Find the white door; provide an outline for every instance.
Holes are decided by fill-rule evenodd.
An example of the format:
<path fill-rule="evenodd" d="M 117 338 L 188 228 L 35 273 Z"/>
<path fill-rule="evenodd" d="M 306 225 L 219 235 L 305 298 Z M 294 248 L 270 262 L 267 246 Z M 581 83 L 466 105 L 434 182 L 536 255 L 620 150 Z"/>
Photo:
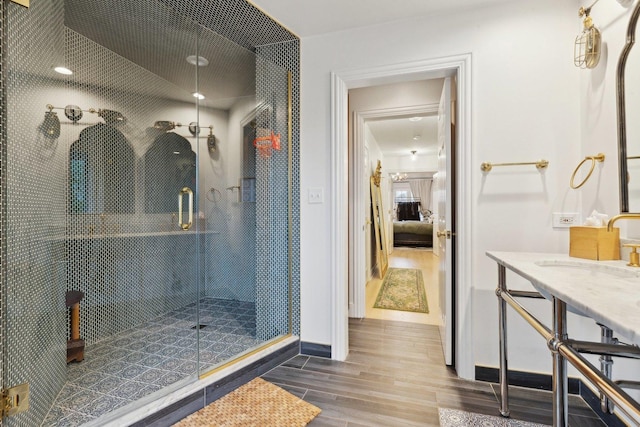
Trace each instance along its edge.
<path fill-rule="evenodd" d="M 438 112 L 438 142 L 439 146 L 438 155 L 438 197 L 437 242 L 439 254 L 439 285 L 440 307 L 442 315 L 440 333 L 446 365 L 452 365 L 452 333 L 453 313 L 451 265 L 452 255 L 451 251 L 453 230 L 451 201 L 452 189 L 451 184 L 452 172 L 451 109 L 451 78 L 446 78 L 444 84 Z"/>

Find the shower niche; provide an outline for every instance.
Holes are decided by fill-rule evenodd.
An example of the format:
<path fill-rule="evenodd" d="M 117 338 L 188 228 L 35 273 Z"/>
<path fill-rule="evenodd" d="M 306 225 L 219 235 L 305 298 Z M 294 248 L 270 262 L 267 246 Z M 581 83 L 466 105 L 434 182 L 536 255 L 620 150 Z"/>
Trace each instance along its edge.
<path fill-rule="evenodd" d="M 276 62 L 298 42 L 273 29 L 264 45 L 242 24 L 231 30 L 224 20 L 255 16 L 276 26 L 243 0 L 220 5 L 167 1 L 31 0 L 29 9 L 6 1 L 2 5 L 4 40 L 2 47 L 4 99 L 2 197 L 7 210 L 2 220 L 4 270 L 2 386 L 30 383 L 30 410 L 2 420 L 6 426 L 91 425 L 113 420 L 168 393 L 195 384 L 210 371 L 297 333 L 292 282 L 297 262 L 293 257 L 295 183 L 291 71 Z M 71 315 L 64 302 L 68 291 L 81 291 L 79 329 L 85 344 L 84 361 L 66 363 L 66 349 Z M 251 203 L 238 197 L 238 190 L 250 176 L 252 187 Z M 53 68 L 63 64 L 72 74 L 58 74 Z M 226 28 L 225 37 L 213 29 Z"/>

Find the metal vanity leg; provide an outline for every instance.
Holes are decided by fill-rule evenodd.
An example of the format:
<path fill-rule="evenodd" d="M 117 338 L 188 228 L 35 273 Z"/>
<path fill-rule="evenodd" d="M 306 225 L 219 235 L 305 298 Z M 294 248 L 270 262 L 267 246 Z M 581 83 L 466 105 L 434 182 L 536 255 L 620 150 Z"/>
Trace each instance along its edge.
<path fill-rule="evenodd" d="M 610 355 L 602 355 L 599 359 L 602 373 L 606 378 L 611 379 L 612 377 L 612 370 L 613 360 Z M 617 344 L 617 340 L 613 336 L 613 331 L 606 326 L 598 323 L 601 328 L 601 343 L 608 344 Z M 601 392 L 600 394 L 601 410 L 605 413 L 613 413 L 614 409 L 613 403 L 607 398 L 605 394 Z"/>
<path fill-rule="evenodd" d="M 500 412 L 503 417 L 510 417 L 508 390 L 508 373 L 507 350 L 507 313 L 506 311 L 507 305 L 506 301 L 502 298 L 501 293 L 506 291 L 506 268 L 502 265 L 498 265 L 498 285 L 497 294 L 499 301 L 499 338 L 500 360 L 500 385 L 501 401 Z"/>
<path fill-rule="evenodd" d="M 559 344 L 567 339 L 566 310 L 566 303 L 554 297 L 553 300 L 553 329 L 554 337 L 550 346 L 553 353 L 553 427 L 564 427 L 568 426 L 568 396 L 567 361 L 558 351 Z"/>

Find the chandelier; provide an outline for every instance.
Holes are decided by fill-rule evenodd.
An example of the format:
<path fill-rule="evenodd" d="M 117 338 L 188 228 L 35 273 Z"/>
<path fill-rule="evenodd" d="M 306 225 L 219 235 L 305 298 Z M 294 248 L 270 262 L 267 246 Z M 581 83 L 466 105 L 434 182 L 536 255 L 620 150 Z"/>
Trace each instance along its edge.
<path fill-rule="evenodd" d="M 408 177 L 409 176 L 405 173 L 401 173 L 397 172 L 397 173 L 391 175 L 391 177 L 392 181 L 397 182 L 403 181 L 407 179 Z"/>

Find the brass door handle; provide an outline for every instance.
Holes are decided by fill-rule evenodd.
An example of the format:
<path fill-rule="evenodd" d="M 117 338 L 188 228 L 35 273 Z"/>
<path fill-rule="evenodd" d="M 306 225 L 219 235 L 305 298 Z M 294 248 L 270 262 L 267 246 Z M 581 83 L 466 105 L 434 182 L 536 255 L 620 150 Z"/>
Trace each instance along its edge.
<path fill-rule="evenodd" d="M 451 239 L 452 233 L 450 230 L 444 230 L 442 231 L 438 231 L 437 230 L 436 235 L 438 238 L 442 238 L 443 237 L 447 239 Z"/>
<path fill-rule="evenodd" d="M 178 221 L 181 228 L 186 231 L 190 229 L 192 225 L 193 221 L 193 191 L 187 187 L 183 187 L 179 193 L 178 204 Z M 188 208 L 189 206 L 188 215 L 188 222 L 184 223 L 183 220 L 183 197 L 186 193 L 188 196 Z"/>

